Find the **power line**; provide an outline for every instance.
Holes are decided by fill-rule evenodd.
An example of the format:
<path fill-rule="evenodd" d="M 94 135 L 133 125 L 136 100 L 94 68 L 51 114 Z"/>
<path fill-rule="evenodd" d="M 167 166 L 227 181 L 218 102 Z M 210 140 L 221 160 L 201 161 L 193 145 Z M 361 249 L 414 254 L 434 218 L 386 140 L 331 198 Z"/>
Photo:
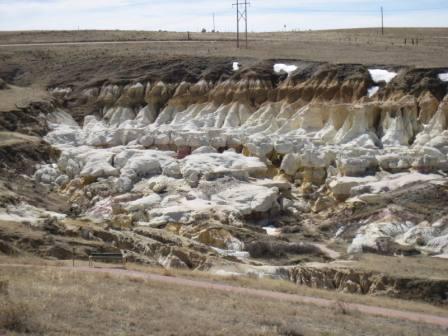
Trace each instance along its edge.
<path fill-rule="evenodd" d="M 377 13 L 378 9 L 330 9 L 298 8 L 290 8 L 289 12 L 293 11 L 309 13 L 314 13 L 312 12 L 319 13 Z M 448 7 L 437 7 L 433 8 L 419 8 L 387 9 L 387 12 L 424 12 L 433 11 L 448 10 Z M 282 9 L 274 8 L 269 10 L 269 12 L 276 11 L 274 12 L 283 11 Z M 263 10 L 268 11 L 267 8 Z"/>
<path fill-rule="evenodd" d="M 233 4 L 233 6 L 236 6 L 236 21 L 237 27 L 237 48 L 241 47 L 240 46 L 240 21 L 244 19 L 245 25 L 245 40 L 246 48 L 248 48 L 248 5 L 250 5 L 250 3 L 246 0 L 237 0 L 236 4 Z"/>

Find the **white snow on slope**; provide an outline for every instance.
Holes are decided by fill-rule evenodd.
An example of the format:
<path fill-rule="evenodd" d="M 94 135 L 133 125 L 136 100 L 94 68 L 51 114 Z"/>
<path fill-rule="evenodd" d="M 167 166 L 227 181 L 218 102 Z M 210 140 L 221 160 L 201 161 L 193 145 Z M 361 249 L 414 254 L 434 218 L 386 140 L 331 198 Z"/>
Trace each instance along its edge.
<path fill-rule="evenodd" d="M 277 73 L 285 72 L 289 74 L 293 72 L 299 68 L 295 65 L 277 64 L 275 64 L 274 67 L 274 71 Z"/>
<path fill-rule="evenodd" d="M 233 66 L 232 64 L 233 68 L 233 71 L 238 71 L 240 67 L 240 64 L 237 62 L 233 62 Z"/>
<path fill-rule="evenodd" d="M 370 98 L 374 96 L 379 90 L 379 86 L 372 86 L 374 87 L 370 87 L 368 90 L 368 97 Z"/>
<path fill-rule="evenodd" d="M 369 72 L 374 82 L 377 83 L 384 81 L 388 84 L 391 80 L 397 76 L 397 73 L 381 69 L 369 69 Z"/>
<path fill-rule="evenodd" d="M 272 236 L 277 236 L 281 235 L 281 229 L 273 227 L 274 226 L 266 226 L 268 227 L 263 227 L 263 228 L 266 232 L 267 235 Z"/>
<path fill-rule="evenodd" d="M 447 73 L 443 73 L 439 74 L 439 78 L 441 81 L 448 82 L 448 71 Z"/>

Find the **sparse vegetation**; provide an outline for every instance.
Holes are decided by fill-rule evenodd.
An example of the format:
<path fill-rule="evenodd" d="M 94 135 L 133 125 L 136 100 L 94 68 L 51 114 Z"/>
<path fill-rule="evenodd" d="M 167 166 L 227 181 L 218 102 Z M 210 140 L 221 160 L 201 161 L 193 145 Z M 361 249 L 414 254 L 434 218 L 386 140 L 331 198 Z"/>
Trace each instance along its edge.
<path fill-rule="evenodd" d="M 18 332 L 30 332 L 33 327 L 30 314 L 31 314 L 28 306 L 25 302 L 19 301 L 9 295 L 9 280 L 0 279 L 0 332 L 3 330 L 7 331 Z M 38 330 L 34 325 L 34 331 Z"/>
<path fill-rule="evenodd" d="M 299 286 L 289 281 L 255 277 L 250 274 L 247 276 L 239 276 L 233 275 L 225 276 L 215 275 L 207 272 L 195 271 L 180 269 L 167 269 L 131 263 L 126 264 L 126 269 L 173 277 L 179 277 L 196 280 L 202 280 L 232 285 L 242 287 L 273 291 L 277 292 L 315 297 L 333 300 L 337 302 L 349 302 L 401 310 L 406 310 L 444 316 L 448 313 L 447 307 L 435 306 L 427 303 L 403 300 L 377 296 L 366 296 L 330 291 L 303 286 Z M 41 266 L 71 266 L 71 261 L 53 261 L 45 260 L 35 257 L 2 257 L 0 254 L 0 264 L 6 263 Z M 82 261 L 76 260 L 76 267 L 89 265 L 87 261 Z M 111 267 L 111 264 L 95 263 L 99 267 Z M 106 272 L 103 277 L 111 277 Z"/>
<path fill-rule="evenodd" d="M 67 46 L 47 47 L 50 54 L 58 53 L 57 61 L 62 56 L 67 57 L 71 62 L 76 60 L 80 52 L 85 56 L 93 57 L 106 51 L 109 61 L 114 55 L 121 56 L 128 54 L 134 57 L 158 54 L 201 56 L 205 55 L 218 56 L 246 57 L 263 58 L 298 59 L 339 63 L 388 64 L 410 65 L 424 67 L 443 67 L 447 66 L 444 56 L 448 47 L 448 40 L 442 37 L 447 35 L 447 28 L 388 28 L 382 37 L 377 29 L 356 29 L 321 31 L 282 32 L 270 33 L 249 33 L 250 49 L 235 50 L 235 33 L 209 33 L 205 34 L 200 31 L 189 35 L 191 40 L 204 41 L 204 44 L 196 43 L 180 42 L 175 45 L 168 43 L 149 44 L 150 48 L 143 48 L 141 44 L 127 45 L 123 48 L 119 45 L 88 45 L 80 47 Z M 108 41 L 163 41 L 167 40 L 186 41 L 186 32 L 114 31 L 94 31 L 82 30 L 78 31 L 5 32 L 0 32 L 0 44 L 17 43 L 76 42 Z M 34 46 L 30 51 L 34 52 L 47 49 Z M 219 42 L 213 44 L 214 48 L 208 48 L 210 39 Z M 412 38 L 419 43 L 411 44 Z"/>
<path fill-rule="evenodd" d="M 93 329 L 96 335 L 282 335 L 346 335 L 350 334 L 377 335 L 380 329 L 382 334 L 393 335 L 418 335 L 417 330 L 429 335 L 444 335 L 444 331 L 435 327 L 413 323 L 352 314 L 348 315 L 340 314 L 337 318 L 333 318 L 335 312 L 333 308 L 320 308 L 285 302 L 267 300 L 208 290 L 181 287 L 173 285 L 101 274 L 86 274 L 47 268 L 34 269 L 6 268 L 1 273 L 9 282 L 10 298 L 19 298 L 23 302 L 27 302 L 27 307 L 15 306 L 13 316 L 22 318 L 18 320 L 11 318 L 14 328 L 14 332 L 21 333 L 28 331 L 32 334 L 58 335 L 62 334 L 81 335 L 91 334 Z M 32 321 L 42 322 L 37 330 Z"/>
<path fill-rule="evenodd" d="M 355 303 L 374 306 L 373 311 L 385 313 L 379 307 L 443 316 L 447 313 L 444 281 L 437 288 L 439 306 L 382 297 L 351 295 L 344 291 L 394 296 L 403 287 L 421 296 L 399 296 L 417 300 L 427 297 L 432 279 L 446 279 L 446 262 L 423 256 L 401 259 L 392 256 L 361 255 L 349 260 L 346 244 L 325 247 L 324 242 L 334 238 L 334 230 L 348 214 L 340 212 L 332 213 L 329 222 L 317 223 L 325 216 L 318 214 L 310 220 L 292 210 L 286 213 L 298 215 L 284 222 L 292 227 L 288 232 L 292 240 L 285 236 L 265 238 L 261 227 L 244 231 L 230 225 L 215 212 L 211 215 L 197 216 L 191 228 L 173 227 L 175 232 L 136 227 L 132 232 L 119 231 L 130 223 L 117 216 L 103 230 L 103 224 L 67 219 L 64 224 L 51 220 L 34 225 L 28 220 L 12 224 L 7 220 L 0 221 L 0 263 L 29 264 L 36 267 L 4 266 L 0 273 L 0 334 L 84 335 L 93 333 L 97 335 L 341 335 L 353 334 L 374 335 L 443 335 L 447 331 L 429 325 L 370 315 Z M 36 162 L 51 162 L 53 151 L 39 140 L 49 131 L 39 109 L 32 113 L 25 106 L 32 101 L 46 106 L 60 98 L 49 96 L 47 88 L 70 86 L 76 94 L 92 85 L 98 94 L 105 78 L 111 83 L 125 83 L 132 78 L 143 83 L 159 80 L 168 83 L 179 81 L 194 82 L 204 78 L 211 82 L 253 74 L 271 74 L 273 59 L 293 59 L 302 64 L 308 64 L 307 60 L 339 63 L 363 63 L 366 67 L 357 70 L 366 84 L 370 83 L 367 66 L 401 63 L 394 68 L 406 78 L 400 66 L 446 66 L 447 40 L 438 38 L 448 33 L 447 29 L 392 29 L 383 37 L 371 29 L 318 32 L 271 33 L 251 34 L 250 49 L 235 49 L 234 34 L 208 32 L 204 29 L 195 33 L 98 31 L 60 32 L 0 32 L 0 44 L 37 42 L 122 41 L 127 43 L 71 45 L 29 45 L 0 48 L 0 73 L 9 87 L 0 91 L 1 109 L 6 131 L 0 132 L 0 147 L 5 147 L 5 169 L 0 182 L 0 199 L 27 203 L 72 216 L 81 212 L 81 207 L 74 210 L 69 196 L 37 183 L 23 174 L 31 175 Z M 84 258 L 99 248 L 126 249 L 132 261 L 154 265 L 171 263 L 172 267 L 183 266 L 183 270 L 158 268 L 128 263 L 128 269 L 164 275 L 166 283 L 149 281 L 149 276 L 136 272 L 123 274 L 116 270 L 92 273 L 85 270 L 60 269 L 54 266 L 68 266 L 68 262 L 16 257 L 31 254 L 57 259 Z M 319 281 L 322 264 L 313 263 L 320 273 L 311 275 L 310 281 L 298 281 L 286 269 L 278 269 L 276 274 L 310 286 L 336 289 L 331 291 L 298 286 L 292 282 L 260 278 L 255 266 L 278 265 L 300 265 L 317 261 L 327 262 L 341 258 L 338 265 L 329 262 L 329 267 L 348 267 L 351 277 L 325 276 L 325 281 Z M 212 220 L 232 238 L 241 239 L 242 245 L 252 258 L 247 264 L 195 243 L 203 239 L 201 225 L 208 226 Z M 382 279 L 378 273 L 396 274 L 412 282 L 422 281 L 418 291 L 406 284 L 396 287 L 382 284 L 367 292 L 364 287 L 372 287 L 364 276 L 370 272 Z M 60 106 L 70 106 L 70 112 L 80 124 L 87 114 L 96 113 L 96 102 L 86 108 L 69 98 Z M 286 298 L 280 292 L 327 299 L 318 301 L 323 307 L 290 302 L 290 295 L 283 302 L 269 298 Z M 94 176 L 81 179 L 88 186 L 86 193 L 114 189 L 106 181 Z M 140 98 L 129 103 L 132 109 L 147 103 L 146 90 L 137 94 Z M 214 184 L 198 186 L 210 198 L 221 187 Z M 231 276 L 223 277 L 194 270 L 222 271 L 226 274 L 247 273 L 246 277 Z M 359 286 L 360 290 L 334 285 L 336 278 Z M 205 281 L 252 289 L 250 290 L 204 285 Z M 432 192 L 437 196 L 439 208 L 428 207 L 435 214 L 445 206 L 438 192 Z M 193 287 L 187 279 L 199 279 L 204 289 Z M 231 63 L 241 61 L 243 71 L 232 71 Z M 341 65 L 342 74 L 351 72 L 355 65 Z M 79 205 L 92 204 L 94 199 L 89 196 L 80 200 Z M 277 291 L 261 295 L 253 289 Z M 204 238 L 204 244 L 214 246 L 212 239 Z M 343 232 L 350 238 L 356 228 L 354 224 L 350 232 Z M 218 247 L 226 246 L 223 233 Z M 76 260 L 77 266 L 86 266 L 86 261 Z M 166 186 L 155 191 L 163 194 Z M 351 221 L 358 222 L 358 217 L 350 217 Z"/>

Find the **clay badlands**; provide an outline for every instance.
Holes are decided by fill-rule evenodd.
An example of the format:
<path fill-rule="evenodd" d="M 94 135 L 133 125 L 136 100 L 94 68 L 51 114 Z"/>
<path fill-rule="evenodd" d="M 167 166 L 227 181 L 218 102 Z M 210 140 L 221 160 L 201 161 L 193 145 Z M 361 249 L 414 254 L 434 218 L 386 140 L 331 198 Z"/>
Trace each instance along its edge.
<path fill-rule="evenodd" d="M 447 277 L 428 274 L 401 274 L 383 260 L 420 260 L 437 263 L 448 257 L 447 162 L 448 146 L 448 69 L 377 65 L 339 64 L 293 60 L 252 60 L 227 57 L 209 60 L 186 57 L 152 64 L 112 77 L 84 79 L 73 70 L 68 77 L 52 79 L 39 99 L 12 108 L 0 114 L 2 168 L 0 218 L 0 251 L 5 254 L 34 254 L 45 258 L 71 259 L 73 247 L 77 258 L 85 260 L 92 251 L 122 251 L 130 261 L 169 268 L 201 270 L 216 274 L 280 278 L 309 286 L 362 294 L 382 294 L 443 304 L 446 300 Z M 2 71 L 2 96 L 25 89 L 19 85 L 21 69 Z M 378 256 L 381 265 L 363 266 L 364 256 Z"/>

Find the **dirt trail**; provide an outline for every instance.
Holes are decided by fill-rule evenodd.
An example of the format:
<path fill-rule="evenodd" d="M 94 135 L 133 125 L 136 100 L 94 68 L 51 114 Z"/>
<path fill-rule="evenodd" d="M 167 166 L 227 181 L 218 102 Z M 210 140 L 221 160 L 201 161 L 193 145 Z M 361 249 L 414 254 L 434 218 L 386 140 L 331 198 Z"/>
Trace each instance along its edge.
<path fill-rule="evenodd" d="M 73 271 L 91 273 L 102 273 L 111 274 L 119 276 L 127 276 L 139 278 L 146 280 L 160 282 L 182 286 L 214 290 L 258 297 L 263 298 L 307 304 L 311 304 L 322 307 L 331 307 L 337 305 L 336 301 L 325 299 L 271 291 L 240 287 L 211 282 L 198 280 L 152 274 L 132 270 L 108 268 L 71 267 L 67 266 L 53 266 L 68 271 Z M 419 313 L 398 310 L 352 303 L 344 303 L 344 309 L 359 312 L 365 314 L 379 316 L 389 318 L 393 318 L 435 325 L 448 329 L 448 317 L 444 317 Z M 0 264 L 0 267 L 31 268 L 44 268 L 50 266 L 21 265 L 20 264 Z"/>
<path fill-rule="evenodd" d="M 173 44 L 182 43 L 215 43 L 220 41 L 214 40 L 134 40 L 127 41 L 90 41 L 68 42 L 49 42 L 27 43 L 18 43 L 4 44 L 0 44 L 0 47 L 18 47 L 41 46 L 63 46 L 86 45 L 99 45 L 122 44 L 142 44 L 165 43 L 175 43 Z"/>
<path fill-rule="evenodd" d="M 311 244 L 317 247 L 323 251 L 325 253 L 331 258 L 335 259 L 339 259 L 341 255 L 340 253 L 327 247 L 325 244 L 315 243 Z"/>

